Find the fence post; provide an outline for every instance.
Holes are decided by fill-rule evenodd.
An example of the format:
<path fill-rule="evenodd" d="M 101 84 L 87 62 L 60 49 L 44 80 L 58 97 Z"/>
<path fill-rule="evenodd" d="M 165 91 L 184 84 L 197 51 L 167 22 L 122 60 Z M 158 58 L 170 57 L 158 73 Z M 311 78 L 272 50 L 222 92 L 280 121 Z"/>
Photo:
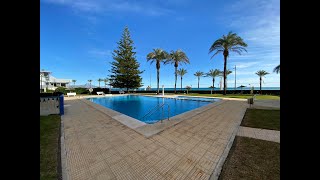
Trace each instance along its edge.
<path fill-rule="evenodd" d="M 59 101 L 60 115 L 64 115 L 64 96 L 62 93 L 59 97 Z"/>

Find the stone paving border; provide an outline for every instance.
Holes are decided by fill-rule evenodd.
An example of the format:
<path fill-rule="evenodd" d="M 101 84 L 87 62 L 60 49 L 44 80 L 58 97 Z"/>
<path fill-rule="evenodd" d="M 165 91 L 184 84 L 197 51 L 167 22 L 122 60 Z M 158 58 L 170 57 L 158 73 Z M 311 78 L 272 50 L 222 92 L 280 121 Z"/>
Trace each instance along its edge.
<path fill-rule="evenodd" d="M 239 130 L 237 135 L 239 136 L 255 138 L 255 139 L 259 139 L 264 140 L 276 142 L 280 143 L 280 131 L 264 129 L 256 128 L 246 127 L 240 126 Z"/>
<path fill-rule="evenodd" d="M 221 104 L 226 102 L 227 101 L 222 99 L 216 102 L 197 108 L 177 115 L 172 117 L 168 120 L 163 120 L 163 122 L 159 122 L 152 124 L 147 124 L 136 119 L 109 108 L 107 108 L 101 105 L 97 104 L 85 99 L 80 99 L 81 101 L 107 115 L 130 128 L 143 135 L 148 138 L 165 130 L 166 129 L 178 124 L 179 123 L 183 121 L 184 119 L 191 118 L 212 108 L 221 105 Z M 163 96 L 166 98 L 174 98 L 174 96 Z M 156 98 L 161 98 L 157 95 Z M 154 97 L 156 96 L 154 96 L 149 95 L 149 96 Z"/>

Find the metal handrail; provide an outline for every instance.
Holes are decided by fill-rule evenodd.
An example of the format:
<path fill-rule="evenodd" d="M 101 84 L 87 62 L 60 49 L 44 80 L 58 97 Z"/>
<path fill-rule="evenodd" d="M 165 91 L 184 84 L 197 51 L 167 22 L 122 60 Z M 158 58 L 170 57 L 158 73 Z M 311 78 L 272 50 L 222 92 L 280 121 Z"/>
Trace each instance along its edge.
<path fill-rule="evenodd" d="M 153 108 L 148 111 L 142 118 L 143 119 L 150 113 L 154 110 L 158 108 L 158 107 L 163 105 L 164 103 L 163 104 L 159 104 L 157 105 Z"/>
<path fill-rule="evenodd" d="M 165 103 L 161 103 L 163 104 L 158 105 L 154 108 L 152 109 L 146 114 L 141 118 L 144 119 L 144 118 L 149 116 L 156 112 L 156 110 L 159 110 L 157 109 L 162 108 L 162 116 L 161 123 L 163 119 L 163 106 L 166 105 L 168 106 L 168 115 L 167 119 L 169 120 L 170 114 L 170 108 L 169 104 Z"/>

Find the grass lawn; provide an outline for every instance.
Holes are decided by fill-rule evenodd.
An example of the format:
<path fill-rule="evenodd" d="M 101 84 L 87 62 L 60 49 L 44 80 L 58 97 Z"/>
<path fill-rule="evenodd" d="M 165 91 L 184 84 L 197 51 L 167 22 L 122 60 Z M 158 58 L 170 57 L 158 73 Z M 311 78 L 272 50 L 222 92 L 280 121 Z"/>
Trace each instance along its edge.
<path fill-rule="evenodd" d="M 227 158 L 223 166 L 223 168 L 219 178 L 219 180 L 229 180 L 239 179 L 262 180 L 260 179 L 271 180 L 280 179 L 280 143 L 273 142 L 243 137 L 236 136 L 235 140 Z"/>
<path fill-rule="evenodd" d="M 40 179 L 43 180 L 57 180 L 58 178 L 57 170 L 58 160 L 58 144 L 59 134 L 60 120 L 61 120 L 59 115 L 50 115 L 48 116 L 40 116 Z"/>
<path fill-rule="evenodd" d="M 244 116 L 241 126 L 245 126 L 249 127 L 267 129 L 276 130 L 280 130 L 280 110 L 276 110 L 258 109 L 254 109 L 248 108 Z"/>
<path fill-rule="evenodd" d="M 190 93 L 185 95 L 194 96 L 198 96 L 213 97 L 217 97 L 234 98 L 239 98 L 246 99 L 252 97 L 252 95 L 248 94 L 229 94 L 225 95 L 221 94 L 202 94 L 194 93 Z M 257 94 L 256 99 L 261 100 L 279 100 L 280 98 L 280 96 L 272 95 L 258 95 Z"/>

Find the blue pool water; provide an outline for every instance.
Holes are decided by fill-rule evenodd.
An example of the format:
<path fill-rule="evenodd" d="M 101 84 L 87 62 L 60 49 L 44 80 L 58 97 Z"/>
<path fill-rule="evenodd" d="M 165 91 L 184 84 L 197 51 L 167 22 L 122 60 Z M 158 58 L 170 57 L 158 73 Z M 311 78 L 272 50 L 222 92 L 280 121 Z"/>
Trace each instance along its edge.
<path fill-rule="evenodd" d="M 167 119 L 168 115 L 168 104 L 169 106 L 169 118 L 177 115 L 209 104 L 221 100 L 214 98 L 198 98 L 200 99 L 195 98 L 187 100 L 186 98 L 172 98 L 152 97 L 133 95 L 128 95 L 126 96 L 116 96 L 96 98 L 88 98 L 86 99 L 92 102 L 114 110 L 149 124 L 152 124 L 162 119 Z M 163 105 L 161 104 L 166 103 L 163 107 L 163 112 L 161 107 L 158 109 L 154 107 Z"/>

